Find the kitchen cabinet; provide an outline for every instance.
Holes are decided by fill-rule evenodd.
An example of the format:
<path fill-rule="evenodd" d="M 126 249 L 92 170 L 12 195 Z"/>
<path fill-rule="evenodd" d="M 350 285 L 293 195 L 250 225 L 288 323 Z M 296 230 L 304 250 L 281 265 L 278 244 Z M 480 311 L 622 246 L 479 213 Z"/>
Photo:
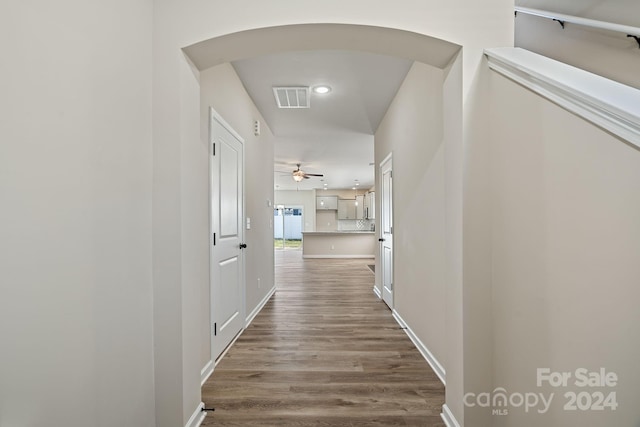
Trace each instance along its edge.
<path fill-rule="evenodd" d="M 364 219 L 364 203 L 365 197 L 366 196 L 362 195 L 360 196 L 356 196 L 356 211 L 355 215 L 356 215 L 355 219 Z"/>
<path fill-rule="evenodd" d="M 363 215 L 364 219 L 368 219 L 369 200 L 368 193 L 365 193 L 364 197 L 363 210 L 364 210 Z"/>
<path fill-rule="evenodd" d="M 364 213 L 365 211 L 364 204 L 366 197 L 362 195 L 360 196 L 356 196 L 356 199 L 338 199 L 338 219 L 341 220 L 348 219 L 353 220 L 360 219 L 364 219 Z"/>
<path fill-rule="evenodd" d="M 364 195 L 364 213 L 363 219 L 375 219 L 375 192 L 370 192 Z"/>
<path fill-rule="evenodd" d="M 338 196 L 317 196 L 316 199 L 316 210 L 338 210 Z"/>
<path fill-rule="evenodd" d="M 338 220 L 352 219 L 356 219 L 356 212 L 355 199 L 338 199 Z"/>

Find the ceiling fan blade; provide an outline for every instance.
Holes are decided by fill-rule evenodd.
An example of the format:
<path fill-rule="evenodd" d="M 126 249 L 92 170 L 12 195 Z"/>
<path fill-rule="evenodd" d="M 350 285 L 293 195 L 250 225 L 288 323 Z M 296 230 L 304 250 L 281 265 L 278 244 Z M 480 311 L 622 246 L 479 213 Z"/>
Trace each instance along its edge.
<path fill-rule="evenodd" d="M 306 179 L 310 179 L 310 176 L 304 175 L 303 178 Z"/>
<path fill-rule="evenodd" d="M 309 173 L 305 174 L 305 176 L 309 176 L 322 177 L 325 175 L 321 174 L 307 174 Z"/>

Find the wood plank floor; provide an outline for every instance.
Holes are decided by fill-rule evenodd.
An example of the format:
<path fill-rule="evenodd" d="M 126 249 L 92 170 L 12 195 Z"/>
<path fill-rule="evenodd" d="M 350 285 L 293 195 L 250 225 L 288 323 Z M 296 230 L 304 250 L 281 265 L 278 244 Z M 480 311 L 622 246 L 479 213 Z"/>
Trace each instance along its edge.
<path fill-rule="evenodd" d="M 393 318 L 389 309 L 372 292 L 374 277 L 368 266 L 371 260 L 302 260 L 300 252 L 281 252 L 276 254 L 276 293 L 220 362 L 201 391 L 206 407 L 216 408 L 205 417 L 204 426 L 444 426 L 439 415 L 444 401 L 444 387 L 431 369 Z"/>

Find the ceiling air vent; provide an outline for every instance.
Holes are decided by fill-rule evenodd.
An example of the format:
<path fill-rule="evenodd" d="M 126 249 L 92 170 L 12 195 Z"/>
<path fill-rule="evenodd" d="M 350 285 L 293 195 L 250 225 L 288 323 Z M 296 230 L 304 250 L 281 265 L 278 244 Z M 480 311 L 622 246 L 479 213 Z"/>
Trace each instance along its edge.
<path fill-rule="evenodd" d="M 310 104 L 309 87 L 273 87 L 274 94 L 278 107 L 283 109 L 288 108 L 310 108 Z"/>

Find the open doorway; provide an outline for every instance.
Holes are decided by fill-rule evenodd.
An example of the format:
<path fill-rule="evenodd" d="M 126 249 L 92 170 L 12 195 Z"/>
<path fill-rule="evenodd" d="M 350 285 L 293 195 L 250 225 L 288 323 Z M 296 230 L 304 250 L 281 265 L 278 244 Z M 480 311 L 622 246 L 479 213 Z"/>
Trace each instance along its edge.
<path fill-rule="evenodd" d="M 303 206 L 294 206 L 278 205 L 274 210 L 274 251 L 301 251 L 302 247 L 303 213 Z"/>
<path fill-rule="evenodd" d="M 286 244 L 299 240 L 289 234 L 293 230 L 287 220 L 303 219 L 278 193 L 282 191 L 299 193 L 293 204 L 304 204 L 306 220 L 300 222 L 308 244 L 310 235 L 321 233 L 324 239 L 346 239 L 348 233 L 339 227 L 334 230 L 317 230 L 317 210 L 323 210 L 337 221 L 352 221 L 339 217 L 338 200 L 334 209 L 318 209 L 316 198 L 326 190 L 344 190 L 350 193 L 343 198 L 356 201 L 357 188 L 381 188 L 380 178 L 374 179 L 381 157 L 393 150 L 395 154 L 397 178 L 396 195 L 396 219 L 401 218 L 394 230 L 399 242 L 408 241 L 404 253 L 397 252 L 395 259 L 403 262 L 395 270 L 410 275 L 419 268 L 424 269 L 432 267 L 423 260 L 424 242 L 430 242 L 430 235 L 424 231 L 423 213 L 431 206 L 426 203 L 434 190 L 445 189 L 448 154 L 459 150 L 445 150 L 444 146 L 459 142 L 457 127 L 460 123 L 461 55 L 455 56 L 459 47 L 434 40 L 413 35 L 409 38 L 420 45 L 415 54 L 407 54 L 400 57 L 408 60 L 394 84 L 386 86 L 387 99 L 393 100 L 403 87 L 403 102 L 395 102 L 394 113 L 383 123 L 390 104 L 373 101 L 370 96 L 346 95 L 348 82 L 362 83 L 363 78 L 341 78 L 334 72 L 320 73 L 320 67 L 335 63 L 339 70 L 346 68 L 352 75 L 354 68 L 362 69 L 367 82 L 376 80 L 371 71 L 385 68 L 374 64 L 379 57 L 392 53 L 362 46 L 362 54 L 355 56 L 351 53 L 359 46 L 337 46 L 330 43 L 303 49 L 280 47 L 257 58 L 239 52 L 236 45 L 232 64 L 218 64 L 205 58 L 200 62 L 195 57 L 200 51 L 218 52 L 217 46 L 230 38 L 211 40 L 185 49 L 201 71 L 199 81 L 204 105 L 215 105 L 228 97 L 231 86 L 243 82 L 236 96 L 249 107 L 234 119 L 240 123 L 254 123 L 253 133 L 246 129 L 249 153 L 246 167 L 248 171 L 247 214 L 252 217 L 253 227 L 248 233 L 249 255 L 246 302 L 249 320 L 263 308 L 281 280 L 297 280 L 295 274 L 304 270 L 304 264 L 312 265 L 321 261 L 303 259 L 302 252 Z M 304 99 L 311 99 L 310 109 L 275 109 L 273 85 L 305 85 Z M 415 286 L 407 290 L 404 301 L 398 298 L 389 305 L 401 307 L 404 302 L 411 319 L 422 319 L 422 287 Z M 284 67 L 287 73 L 293 73 L 304 58 L 313 66 L 299 68 L 319 73 L 303 78 L 284 73 L 277 67 Z M 425 53 L 432 51 L 417 40 L 436 47 L 440 45 L 449 53 L 436 60 Z M 339 244 L 330 242 L 319 249 L 335 258 L 345 258 L 346 254 L 336 254 Z M 321 120 L 313 126 L 299 119 L 310 119 L 314 112 L 324 113 L 335 121 Z M 429 317 L 439 326 L 444 320 L 442 298 L 434 299 L 441 309 Z M 274 181 L 267 179 L 265 159 L 278 165 L 286 173 L 279 173 L 273 166 Z M 345 97 L 349 100 L 361 100 L 368 108 L 353 107 L 344 112 Z M 298 169 L 323 177 L 296 180 Z M 322 94 L 313 90 L 322 84 L 331 85 L 329 91 Z M 272 66 L 278 79 L 266 79 L 268 66 Z M 361 35 L 357 37 L 338 37 L 342 40 L 371 40 Z M 401 289 L 403 283 L 422 285 L 418 280 L 398 281 Z M 382 58 L 389 68 L 399 63 L 388 58 Z M 339 259 L 331 263 L 335 265 L 347 264 L 350 260 Z M 271 241 L 279 237 L 274 252 L 270 252 Z M 357 162 L 345 168 L 346 160 L 353 157 Z M 278 269 L 289 261 L 295 261 L 297 265 Z M 382 282 L 376 281 L 375 287 L 382 295 Z M 338 29 L 332 26 L 330 36 L 336 38 Z M 273 286 L 266 286 L 274 272 Z M 327 124 L 336 122 L 335 129 L 328 129 Z M 337 281 L 349 280 L 349 277 L 338 276 Z M 372 176 L 369 183 L 364 177 L 366 172 Z M 315 39 L 320 28 L 313 26 Z M 284 117 L 279 126 L 276 114 Z M 273 206 L 281 203 L 283 208 L 274 210 Z M 384 72 L 384 81 L 388 82 L 389 73 Z M 340 109 L 331 106 L 340 100 Z M 377 267 L 381 267 L 381 259 L 376 259 Z M 371 274 L 363 267 L 369 281 Z M 405 85 L 410 71 L 412 79 Z M 278 225 L 282 226 L 280 233 L 276 234 Z M 385 46 L 389 43 L 380 43 L 373 46 Z M 318 132 L 310 136 L 312 128 Z M 255 85 L 255 96 L 250 92 Z M 260 108 L 262 103 L 271 107 Z M 405 47 L 412 43 L 401 43 Z"/>

